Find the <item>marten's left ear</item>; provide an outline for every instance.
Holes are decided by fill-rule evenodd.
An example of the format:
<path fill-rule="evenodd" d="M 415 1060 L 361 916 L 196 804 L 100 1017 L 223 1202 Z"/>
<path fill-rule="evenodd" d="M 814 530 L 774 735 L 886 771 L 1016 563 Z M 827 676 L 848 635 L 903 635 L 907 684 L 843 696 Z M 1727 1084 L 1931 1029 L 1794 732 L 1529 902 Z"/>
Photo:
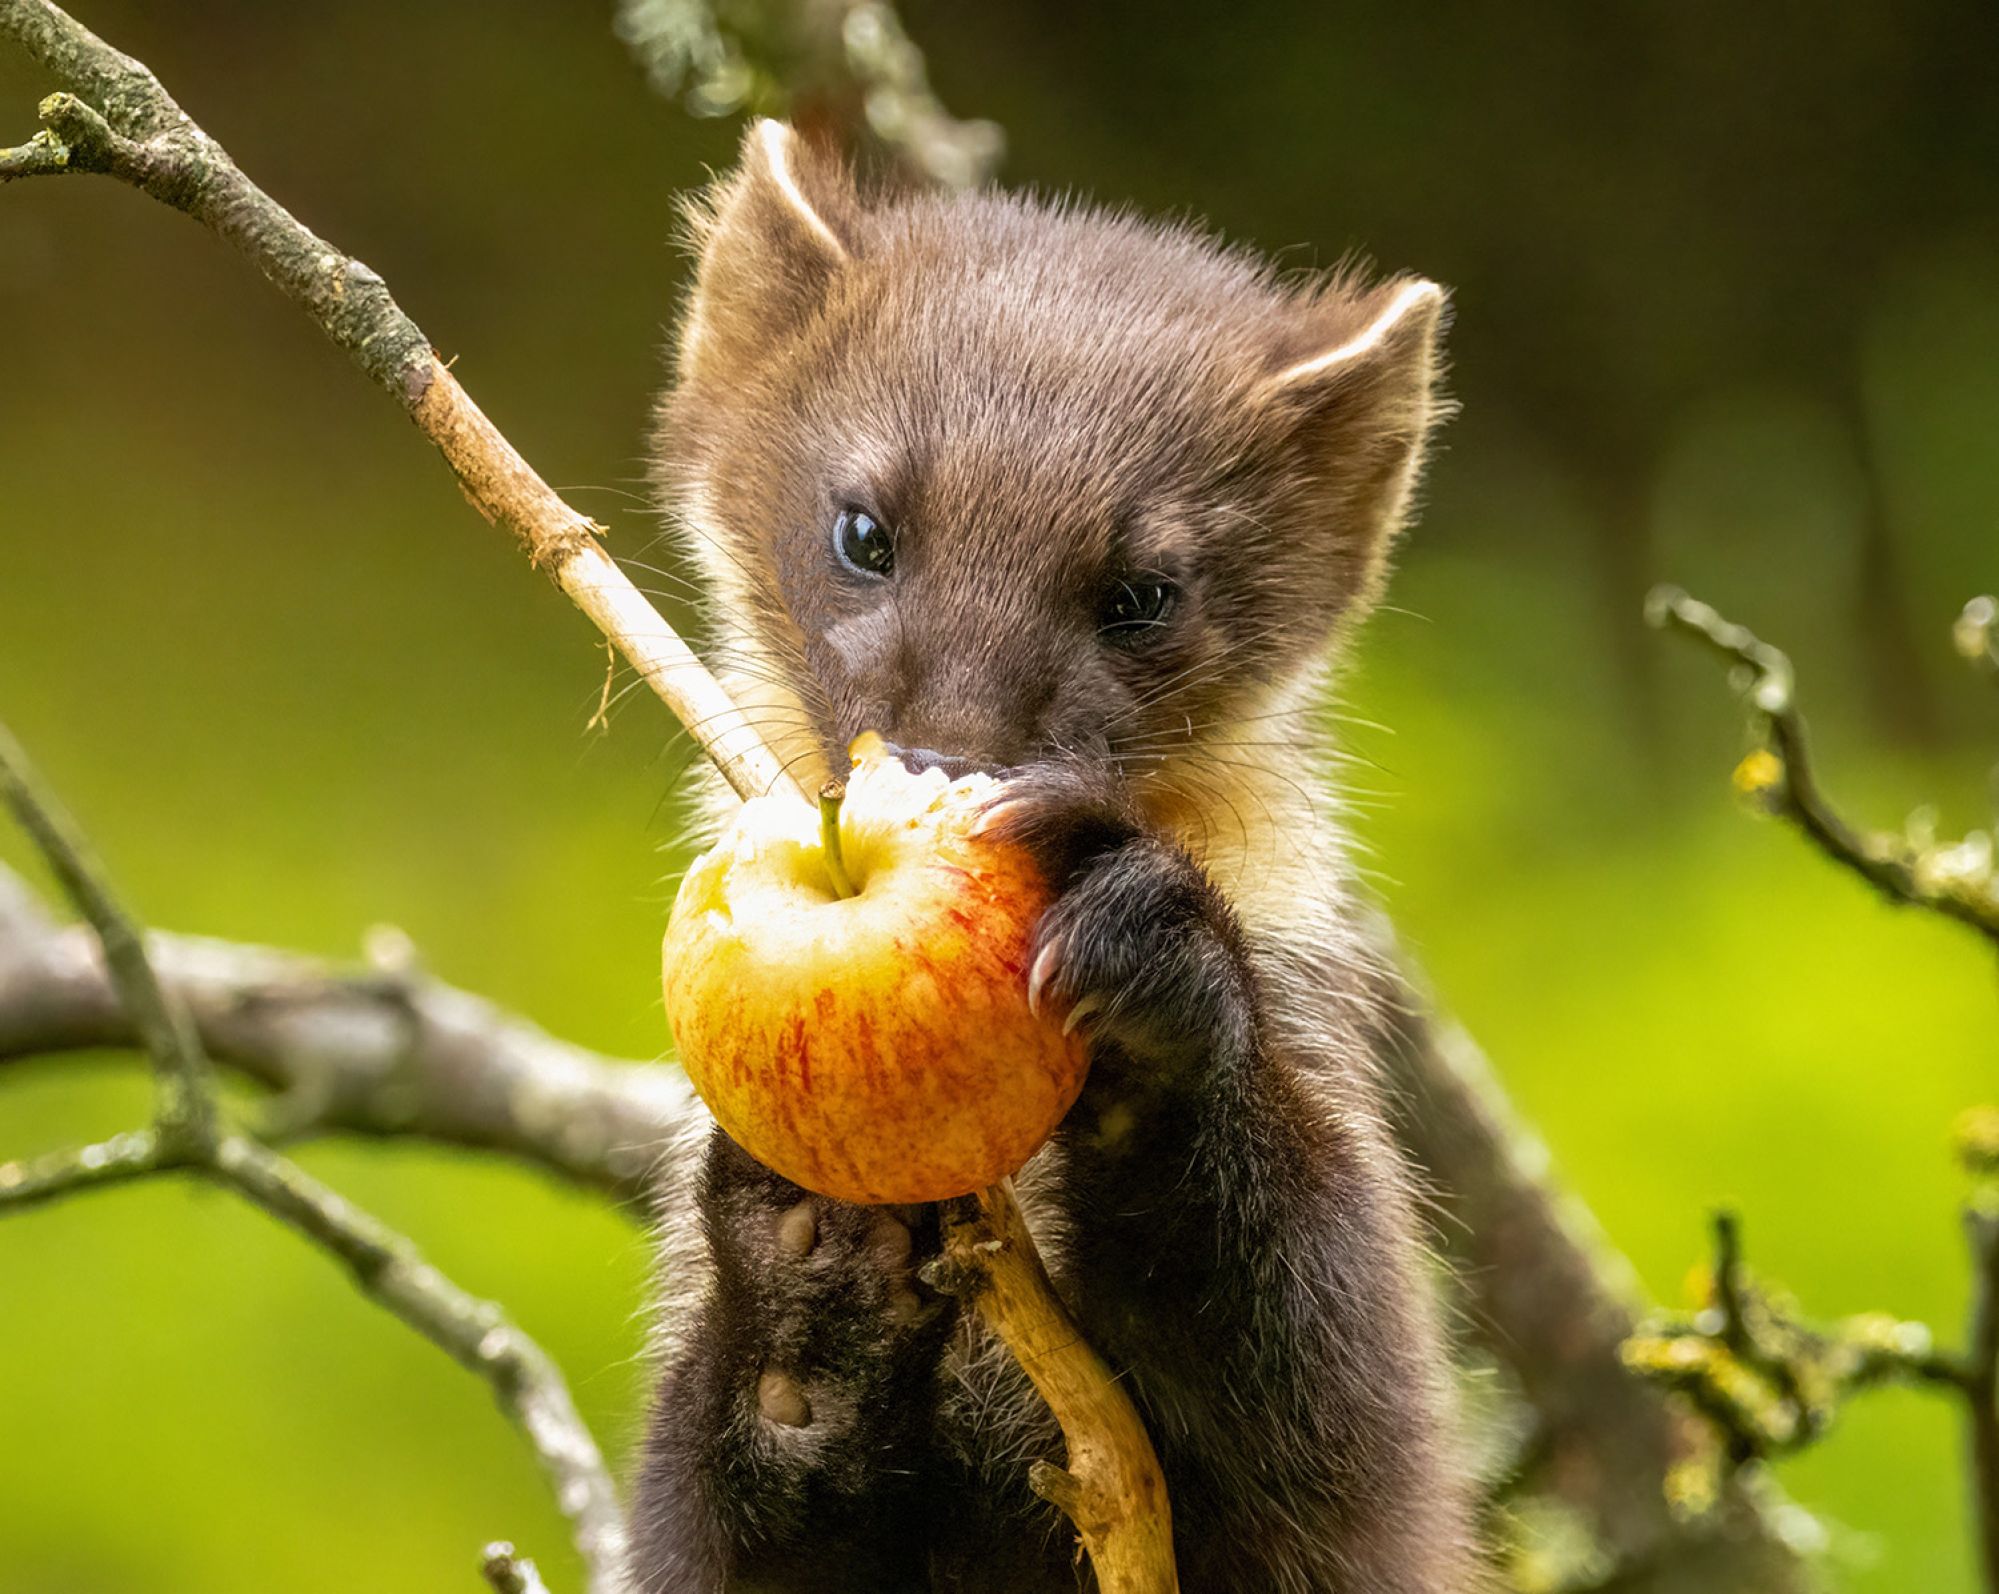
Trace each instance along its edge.
<path fill-rule="evenodd" d="M 688 208 L 689 230 L 699 257 L 695 286 L 681 329 L 678 361 L 683 381 L 703 374 L 737 377 L 780 340 L 795 331 L 818 309 L 858 250 L 863 209 L 851 174 L 837 157 L 814 149 L 784 123 L 759 119 L 745 131 L 738 168 L 722 178 Z"/>
<path fill-rule="evenodd" d="M 1261 427 L 1282 437 L 1309 495 L 1302 511 L 1322 527 L 1321 551 L 1331 538 L 1329 568 L 1340 586 L 1326 597 L 1340 607 L 1371 602 L 1382 577 L 1388 548 L 1408 516 L 1430 433 L 1451 408 L 1438 392 L 1441 373 L 1440 336 L 1446 313 L 1445 293 L 1435 282 L 1402 277 L 1360 295 L 1336 286 L 1305 304 L 1300 327 L 1281 346 L 1254 392 Z"/>

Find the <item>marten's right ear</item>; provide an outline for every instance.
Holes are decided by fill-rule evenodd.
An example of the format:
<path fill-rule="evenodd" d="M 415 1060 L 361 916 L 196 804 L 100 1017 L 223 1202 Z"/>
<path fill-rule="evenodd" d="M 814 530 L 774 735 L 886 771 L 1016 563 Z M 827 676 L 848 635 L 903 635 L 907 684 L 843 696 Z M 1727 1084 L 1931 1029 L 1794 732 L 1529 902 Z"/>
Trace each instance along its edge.
<path fill-rule="evenodd" d="M 689 232 L 699 258 L 694 291 L 681 331 L 678 360 L 681 379 L 741 371 L 810 318 L 853 257 L 860 233 L 861 204 L 851 175 L 837 158 L 815 151 L 784 123 L 759 119 L 745 133 L 739 166 L 688 207 Z"/>

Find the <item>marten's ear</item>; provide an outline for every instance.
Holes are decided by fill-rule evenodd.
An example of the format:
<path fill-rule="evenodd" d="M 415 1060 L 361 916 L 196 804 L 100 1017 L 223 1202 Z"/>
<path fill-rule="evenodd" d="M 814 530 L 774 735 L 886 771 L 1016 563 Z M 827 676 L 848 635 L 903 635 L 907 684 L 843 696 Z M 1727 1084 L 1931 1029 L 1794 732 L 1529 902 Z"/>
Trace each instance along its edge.
<path fill-rule="evenodd" d="M 689 233 L 699 258 L 694 290 L 681 329 L 678 359 L 682 380 L 698 375 L 739 372 L 811 316 L 856 253 L 862 207 L 851 175 L 837 158 L 815 150 L 784 123 L 758 119 L 745 132 L 738 169 L 719 180 L 687 209 Z"/>
<path fill-rule="evenodd" d="M 1260 424 L 1282 436 L 1309 486 L 1307 513 L 1323 527 L 1317 547 L 1332 554 L 1327 566 L 1339 583 L 1333 603 L 1371 602 L 1382 576 L 1388 548 L 1408 515 L 1430 432 L 1451 408 L 1437 392 L 1441 373 L 1440 335 L 1446 312 L 1445 292 L 1434 282 L 1403 277 L 1359 295 L 1337 283 L 1305 302 L 1300 323 L 1284 341 L 1255 392 Z"/>

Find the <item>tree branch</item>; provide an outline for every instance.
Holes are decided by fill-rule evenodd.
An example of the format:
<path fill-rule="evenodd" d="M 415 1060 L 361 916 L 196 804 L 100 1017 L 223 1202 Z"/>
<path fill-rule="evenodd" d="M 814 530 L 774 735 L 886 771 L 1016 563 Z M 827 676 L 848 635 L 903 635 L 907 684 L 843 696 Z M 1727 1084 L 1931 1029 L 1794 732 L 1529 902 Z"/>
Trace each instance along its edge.
<path fill-rule="evenodd" d="M 147 68 L 114 49 L 48 0 L 0 0 L 0 37 L 11 38 L 74 92 L 44 100 L 45 132 L 70 150 L 62 171 L 96 171 L 124 181 L 202 223 L 241 251 L 405 410 L 442 454 L 471 502 L 487 520 L 514 533 L 528 554 L 602 630 L 702 746 L 740 795 L 796 788 L 723 689 L 597 541 L 602 528 L 567 505 L 486 418 L 372 269 L 331 247 L 270 198 L 186 115 Z M 0 162 L 52 169 L 45 141 L 39 154 L 34 142 L 0 156 Z"/>
<path fill-rule="evenodd" d="M 207 1147 L 216 1135 L 207 1061 L 182 1009 L 168 1001 L 149 962 L 138 929 L 111 896 L 84 837 L 69 814 L 43 791 L 27 756 L 4 726 L 0 726 L 0 796 L 51 866 L 61 887 L 89 922 L 113 984 L 145 1050 L 155 1063 L 157 1129 L 168 1155 Z"/>
<path fill-rule="evenodd" d="M 163 1152 L 159 1136 L 151 1128 L 125 1132 L 105 1141 L 51 1153 L 35 1158 L 0 1163 L 0 1209 L 21 1209 L 86 1188 L 127 1182 L 176 1166 L 186 1166 L 185 1160 L 171 1159 Z"/>
<path fill-rule="evenodd" d="M 1127 1392 L 1084 1338 L 1056 1294 L 1010 1188 L 998 1185 L 979 1194 L 977 1216 L 947 1221 L 944 1252 L 951 1276 L 934 1276 L 971 1300 L 1003 1338 L 1059 1421 L 1067 1450 L 1067 1468 L 1038 1463 L 1030 1470 L 1030 1487 L 1071 1519 L 1090 1558 L 1101 1594 L 1175 1594 L 1178 1589 L 1166 1483 L 1149 1437 Z"/>
<path fill-rule="evenodd" d="M 491 1384 L 502 1409 L 528 1437 L 573 1531 L 594 1594 L 620 1594 L 626 1550 L 623 1514 L 598 1448 L 574 1407 L 558 1368 L 495 1304 L 473 1297 L 425 1262 L 413 1245 L 269 1148 L 219 1125 L 210 1090 L 210 1067 L 192 1023 L 151 964 L 141 930 L 112 894 L 75 823 L 43 788 L 10 734 L 0 725 L 0 791 L 97 937 L 106 974 L 162 1082 L 155 1127 L 31 1163 L 0 1166 L 0 1210 L 17 1209 L 84 1189 L 177 1170 L 193 1170 L 232 1190 L 339 1259 L 364 1293 Z"/>
<path fill-rule="evenodd" d="M 1004 135 L 996 123 L 954 117 L 931 89 L 925 58 L 888 0 L 838 0 L 807 5 L 754 7 L 718 5 L 712 0 L 616 0 L 615 25 L 657 91 L 682 98 L 697 116 L 731 115 L 744 109 L 788 117 L 811 137 L 827 136 L 842 144 L 871 135 L 918 178 L 958 190 L 990 179 L 1004 150 Z"/>
<path fill-rule="evenodd" d="M 1700 1313 L 1662 1315 L 1624 1344 L 1624 1359 L 1639 1375 L 1683 1397 L 1719 1434 L 1723 1447 L 1699 1463 L 1713 1475 L 1689 1492 L 1720 1488 L 1742 1464 L 1795 1454 L 1825 1436 L 1846 1400 L 1868 1389 L 1897 1385 L 1948 1390 L 1965 1404 L 1972 1501 L 1985 1588 L 1999 1594 L 1999 1109 L 1968 1113 L 1958 1135 L 1962 1157 L 1979 1182 L 1963 1214 L 1973 1266 L 1973 1298 L 1963 1355 L 1939 1351 L 1927 1325 L 1866 1312 L 1822 1330 L 1806 1324 L 1792 1302 L 1752 1278 L 1741 1260 L 1738 1225 L 1730 1214 L 1718 1215 L 1709 1309 Z"/>
<path fill-rule="evenodd" d="M 208 1055 L 278 1093 L 266 1125 L 269 1138 L 291 1140 L 329 1132 L 419 1136 L 450 1144 L 512 1154 L 638 1206 L 659 1144 L 700 1107 L 679 1070 L 610 1059 L 554 1038 L 524 1019 L 418 972 L 342 968 L 292 952 L 155 932 L 145 938 L 150 962 L 192 1021 Z M 43 1055 L 141 1044 L 88 930 L 51 921 L 18 878 L 0 867 L 0 1067 Z"/>
<path fill-rule="evenodd" d="M 547 1475 L 586 1568 L 591 1594 L 623 1594 L 627 1545 L 622 1509 L 598 1446 L 574 1406 L 559 1369 L 541 1348 L 511 1321 L 497 1304 L 471 1296 L 425 1261 L 415 1247 L 278 1154 L 242 1135 L 229 1135 L 219 1144 L 212 1172 L 271 1215 L 340 1257 L 363 1292 L 492 1386 L 501 1409 L 528 1437 Z"/>
<path fill-rule="evenodd" d="M 1999 1108 L 1985 1107 L 1967 1112 L 1959 1122 L 1956 1136 L 1960 1158 L 1975 1182 L 1963 1216 L 1973 1261 L 1973 1294 L 1960 1382 L 1967 1408 L 1971 1481 L 1981 1556 L 1987 1590 L 1999 1591 Z"/>
<path fill-rule="evenodd" d="M 1748 671 L 1746 696 L 1765 748 L 1744 760 L 1737 772 L 1737 785 L 1796 826 L 1834 861 L 1862 877 L 1891 901 L 1930 910 L 1965 924 L 1999 946 L 1999 883 L 1990 846 L 1972 842 L 1941 848 L 1920 843 L 1906 835 L 1855 830 L 1835 811 L 1820 790 L 1809 755 L 1804 721 L 1796 706 L 1793 668 L 1785 654 L 1676 587 L 1659 587 L 1647 599 L 1647 618 L 1654 626 L 1674 629 L 1699 641 Z"/>
<path fill-rule="evenodd" d="M 0 150 L 0 182 L 35 176 L 60 174 L 69 168 L 70 151 L 57 135 L 45 128 L 22 146 Z"/>
<path fill-rule="evenodd" d="M 1724 1468 L 1790 1455 L 1823 1438 L 1846 1399 L 1865 1390 L 1896 1384 L 1962 1389 L 1967 1378 L 1963 1366 L 1937 1348 L 1929 1327 L 1879 1312 L 1861 1313 L 1822 1330 L 1806 1324 L 1793 1303 L 1752 1277 L 1741 1258 L 1738 1222 L 1726 1213 L 1717 1216 L 1709 1309 L 1694 1315 L 1663 1314 L 1625 1343 L 1624 1359 L 1639 1374 L 1684 1397 L 1725 1436 Z"/>

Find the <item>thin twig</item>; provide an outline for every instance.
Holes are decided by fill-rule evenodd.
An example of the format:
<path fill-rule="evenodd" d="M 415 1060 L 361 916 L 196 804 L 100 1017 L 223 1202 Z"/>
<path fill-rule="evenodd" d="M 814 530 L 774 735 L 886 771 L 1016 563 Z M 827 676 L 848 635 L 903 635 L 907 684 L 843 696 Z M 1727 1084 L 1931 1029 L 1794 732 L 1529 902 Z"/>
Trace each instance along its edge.
<path fill-rule="evenodd" d="M 0 182 L 35 176 L 60 174 L 68 168 L 70 151 L 57 135 L 45 128 L 22 146 L 0 150 Z"/>
<path fill-rule="evenodd" d="M 445 457 L 467 496 L 485 518 L 515 534 L 529 555 L 596 624 L 664 700 L 741 796 L 797 788 L 724 689 L 601 547 L 602 527 L 565 504 L 482 413 L 376 273 L 315 235 L 248 178 L 225 151 L 191 120 L 147 68 L 106 43 L 48 0 L 0 0 L 0 37 L 11 38 L 68 88 L 41 102 L 46 134 L 64 143 L 69 155 L 57 169 L 36 142 L 0 154 L 0 163 L 109 175 L 194 218 L 238 248 L 405 410 Z"/>
<path fill-rule="evenodd" d="M 1720 1338 L 1730 1350 L 1741 1356 L 1753 1353 L 1752 1335 L 1748 1324 L 1741 1254 L 1739 1221 L 1734 1213 L 1722 1210 L 1714 1215 L 1715 1255 L 1713 1291 L 1721 1322 Z"/>
<path fill-rule="evenodd" d="M 1845 1400 L 1865 1390 L 1894 1385 L 1964 1390 L 1966 1365 L 1938 1348 L 1928 1326 L 1881 1313 L 1863 1313 L 1821 1330 L 1805 1323 L 1791 1304 L 1752 1278 L 1741 1257 L 1739 1229 L 1733 1215 L 1719 1214 L 1715 1223 L 1716 1251 L 1711 1282 L 1712 1309 L 1692 1316 L 1662 1315 L 1626 1341 L 1623 1356 L 1635 1372 L 1686 1397 L 1727 1438 L 1727 1465 L 1794 1454 L 1824 1437 Z"/>
<path fill-rule="evenodd" d="M 1989 846 L 1932 847 L 1893 833 L 1855 830 L 1831 805 L 1820 790 L 1809 754 L 1804 721 L 1796 706 L 1794 673 L 1789 659 L 1780 651 L 1676 587 L 1660 587 L 1647 598 L 1647 618 L 1653 625 L 1679 630 L 1747 670 L 1746 695 L 1766 748 L 1743 763 L 1738 780 L 1779 815 L 1791 821 L 1828 856 L 1864 879 L 1891 901 L 1922 908 L 1959 921 L 1999 945 L 1999 881 Z"/>
<path fill-rule="evenodd" d="M 924 56 L 888 0 L 839 0 L 808 5 L 753 7 L 718 5 L 712 0 L 617 0 L 614 24 L 659 92 L 683 98 L 694 114 L 713 117 L 750 109 L 769 115 L 788 115 L 802 127 L 833 135 L 874 136 L 918 177 L 951 189 L 969 188 L 990 179 L 1004 150 L 1004 133 L 995 123 L 952 116 L 931 88 Z"/>
<path fill-rule="evenodd" d="M 170 1158 L 163 1153 L 159 1137 L 151 1128 L 128 1131 L 101 1142 L 55 1152 L 36 1158 L 0 1163 L 0 1209 L 20 1209 L 85 1189 L 127 1182 L 163 1171 L 168 1167 L 188 1166 L 187 1160 Z"/>
<path fill-rule="evenodd" d="M 527 1436 L 572 1527 L 594 1594 L 619 1594 L 627 1548 L 621 1508 L 599 1450 L 576 1411 L 557 1367 L 497 1306 L 467 1293 L 422 1259 L 414 1245 L 258 1141 L 220 1128 L 210 1091 L 210 1069 L 191 1021 L 152 967 L 142 930 L 113 895 L 76 824 L 45 790 L 10 734 L 0 725 L 0 790 L 100 943 L 105 967 L 164 1084 L 154 1128 L 37 1161 L 0 1167 L 0 1208 L 17 1210 L 62 1195 L 152 1175 L 189 1169 L 232 1190 L 341 1260 L 363 1292 L 490 1383 L 502 1409 Z"/>
<path fill-rule="evenodd" d="M 622 1594 L 627 1549 L 623 1514 L 609 1472 L 552 1359 L 494 1303 L 473 1296 L 435 1270 L 406 1238 L 387 1228 L 280 1155 L 241 1135 L 230 1135 L 219 1144 L 212 1171 L 263 1210 L 341 1257 L 362 1291 L 492 1386 L 501 1409 L 529 1438 L 567 1519 L 594 1594 Z"/>
<path fill-rule="evenodd" d="M 89 923 L 142 1046 L 155 1063 L 157 1128 L 168 1154 L 203 1149 L 215 1139 L 215 1124 L 206 1059 L 183 1010 L 166 999 L 135 925 L 112 898 L 80 828 L 39 781 L 25 753 L 4 725 L 0 725 L 0 796 L 47 860 L 61 887 Z"/>

